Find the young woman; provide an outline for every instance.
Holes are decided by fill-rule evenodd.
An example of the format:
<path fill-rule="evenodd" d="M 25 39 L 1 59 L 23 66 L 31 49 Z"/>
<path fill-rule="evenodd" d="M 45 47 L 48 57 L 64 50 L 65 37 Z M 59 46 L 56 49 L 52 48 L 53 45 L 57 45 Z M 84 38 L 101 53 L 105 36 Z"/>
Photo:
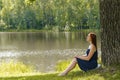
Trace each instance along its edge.
<path fill-rule="evenodd" d="M 89 43 L 90 44 L 86 52 L 86 55 L 82 56 L 75 56 L 72 61 L 70 65 L 61 73 L 57 76 L 64 76 L 68 74 L 68 72 L 72 71 L 71 70 L 75 68 L 75 67 L 77 63 L 81 69 L 86 72 L 86 71 L 96 68 L 98 64 L 97 61 L 98 56 L 97 47 L 97 41 L 96 43 L 97 39 L 96 41 L 96 35 L 93 33 L 89 33 L 87 37 L 87 40 Z"/>

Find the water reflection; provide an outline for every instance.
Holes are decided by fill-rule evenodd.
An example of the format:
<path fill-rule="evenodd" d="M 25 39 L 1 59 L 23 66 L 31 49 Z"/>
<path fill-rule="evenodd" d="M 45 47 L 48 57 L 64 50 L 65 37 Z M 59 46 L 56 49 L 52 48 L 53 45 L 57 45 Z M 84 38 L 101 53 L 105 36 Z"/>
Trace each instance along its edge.
<path fill-rule="evenodd" d="M 22 62 L 26 64 L 35 66 L 36 70 L 40 71 L 41 72 L 45 72 L 54 71 L 54 68 L 56 64 L 59 60 L 68 59 L 72 58 L 74 55 L 84 53 L 86 48 L 88 47 L 88 43 L 86 43 L 86 39 L 87 33 L 77 32 L 42 32 L 38 32 L 40 33 L 35 32 L 25 33 L 27 32 L 22 33 L 18 32 L 20 33 L 11 32 L 13 33 L 6 32 L 4 33 L 0 33 L 0 61 L 4 60 L 7 61 L 11 60 L 12 59 L 16 61 L 18 61 Z M 98 37 L 98 47 L 100 50 L 100 43 L 99 32 L 97 33 Z"/>

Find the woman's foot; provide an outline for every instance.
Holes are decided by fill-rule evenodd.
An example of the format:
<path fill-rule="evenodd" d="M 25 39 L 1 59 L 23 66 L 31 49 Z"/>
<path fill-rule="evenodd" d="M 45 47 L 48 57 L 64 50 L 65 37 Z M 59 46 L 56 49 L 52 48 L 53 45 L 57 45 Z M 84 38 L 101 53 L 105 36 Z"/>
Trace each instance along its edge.
<path fill-rule="evenodd" d="M 60 76 L 64 76 L 68 74 L 64 72 L 63 72 L 57 75 Z"/>

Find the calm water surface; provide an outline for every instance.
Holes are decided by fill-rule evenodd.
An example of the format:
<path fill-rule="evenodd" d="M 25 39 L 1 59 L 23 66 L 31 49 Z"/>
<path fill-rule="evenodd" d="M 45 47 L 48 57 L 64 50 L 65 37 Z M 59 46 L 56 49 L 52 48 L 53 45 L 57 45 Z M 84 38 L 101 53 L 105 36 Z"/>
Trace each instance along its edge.
<path fill-rule="evenodd" d="M 75 55 L 79 55 L 84 54 L 85 50 L 87 49 L 89 44 L 86 41 L 86 37 L 88 33 L 82 32 L 1 32 L 0 35 L 0 62 L 3 61 L 9 62 L 9 61 L 13 60 L 16 62 L 22 62 L 27 65 L 31 65 L 34 66 L 37 71 L 44 72 L 50 72 L 55 70 L 56 63 L 61 60 L 72 59 Z M 98 39 L 98 44 L 99 54 L 100 52 L 100 34 L 99 32 L 97 33 Z"/>

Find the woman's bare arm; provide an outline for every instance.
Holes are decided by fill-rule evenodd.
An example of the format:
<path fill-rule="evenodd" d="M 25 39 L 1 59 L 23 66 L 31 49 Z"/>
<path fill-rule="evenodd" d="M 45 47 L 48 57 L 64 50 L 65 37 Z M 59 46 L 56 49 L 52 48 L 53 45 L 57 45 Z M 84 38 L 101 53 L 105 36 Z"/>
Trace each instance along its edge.
<path fill-rule="evenodd" d="M 79 58 L 83 60 L 89 61 L 93 55 L 96 49 L 94 45 L 91 45 L 91 48 L 88 56 L 76 56 L 76 58 Z"/>

